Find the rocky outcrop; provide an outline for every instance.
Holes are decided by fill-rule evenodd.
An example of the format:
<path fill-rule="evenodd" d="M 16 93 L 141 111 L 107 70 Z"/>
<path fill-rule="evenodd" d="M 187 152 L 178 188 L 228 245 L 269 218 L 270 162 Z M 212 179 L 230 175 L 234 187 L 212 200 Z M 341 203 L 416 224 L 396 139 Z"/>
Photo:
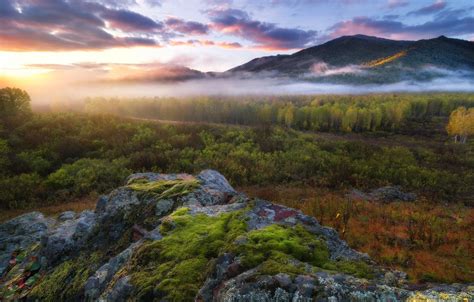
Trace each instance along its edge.
<path fill-rule="evenodd" d="M 99 199 L 95 210 L 80 213 L 64 212 L 56 218 L 47 218 L 36 212 L 21 216 L 0 225 L 0 301 L 22 299 L 37 301 L 126 301 L 130 300 L 151 301 L 411 301 L 424 298 L 436 301 L 469 301 L 474 299 L 474 288 L 467 285 L 430 285 L 420 291 L 411 290 L 405 274 L 379 267 L 369 257 L 350 248 L 333 229 L 320 225 L 316 219 L 293 209 L 257 199 L 251 199 L 235 191 L 223 176 L 216 171 L 206 170 L 197 175 L 144 173 L 131 175 L 124 186 Z"/>
<path fill-rule="evenodd" d="M 54 220 L 44 217 L 44 215 L 38 212 L 32 212 L 27 214 L 17 217 L 0 225 L 0 276 L 4 274 L 9 265 L 13 253 L 30 249 L 30 248 L 39 243 L 41 239 L 48 231 L 54 223 Z"/>

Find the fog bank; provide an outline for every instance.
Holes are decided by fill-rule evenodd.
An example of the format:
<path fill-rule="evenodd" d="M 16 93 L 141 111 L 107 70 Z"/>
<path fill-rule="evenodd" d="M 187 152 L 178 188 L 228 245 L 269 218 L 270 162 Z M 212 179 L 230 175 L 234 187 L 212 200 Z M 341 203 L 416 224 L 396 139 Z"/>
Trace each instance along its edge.
<path fill-rule="evenodd" d="M 394 92 L 434 92 L 438 91 L 455 92 L 474 92 L 474 78 L 453 76 L 435 79 L 431 81 L 423 82 L 406 81 L 390 84 L 351 85 L 309 82 L 305 81 L 294 81 L 286 79 L 274 79 L 270 78 L 258 79 L 205 79 L 168 83 L 123 83 L 71 82 L 63 82 L 59 80 L 50 80 L 42 82 L 22 84 L 0 82 L 0 86 L 14 86 L 27 90 L 31 96 L 33 104 L 48 104 L 58 102 L 67 102 L 81 100 L 87 97 L 148 97 L 173 96 L 178 97 L 202 95 L 228 95 L 261 94 L 270 95 L 287 94 L 360 94 Z"/>

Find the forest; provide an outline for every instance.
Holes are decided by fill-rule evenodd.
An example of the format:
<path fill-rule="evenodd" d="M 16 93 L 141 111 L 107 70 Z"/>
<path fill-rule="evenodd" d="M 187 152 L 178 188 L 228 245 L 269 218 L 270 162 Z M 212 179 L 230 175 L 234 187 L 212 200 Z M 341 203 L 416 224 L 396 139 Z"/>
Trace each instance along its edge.
<path fill-rule="evenodd" d="M 84 110 L 89 113 L 108 113 L 121 116 L 128 116 L 137 118 L 217 123 L 243 125 L 278 125 L 303 130 L 346 132 L 391 131 L 398 129 L 406 122 L 412 120 L 428 120 L 434 117 L 448 117 L 452 111 L 459 107 L 469 108 L 474 106 L 474 95 L 461 93 L 413 94 L 393 94 L 354 95 L 350 96 L 338 95 L 316 96 L 257 96 L 235 97 L 193 97 L 181 99 L 169 98 L 158 98 L 126 99 L 116 98 L 107 99 L 101 98 L 90 98 L 85 101 Z"/>
<path fill-rule="evenodd" d="M 349 243 L 389 266 L 411 268 L 410 277 L 422 281 L 439 280 L 448 282 L 472 280 L 473 272 L 459 267 L 473 267 L 472 259 L 468 255 L 473 246 L 465 240 L 472 229 L 474 221 L 474 145 L 471 139 L 474 99 L 473 94 L 396 94 L 349 96 L 320 96 L 244 97 L 238 102 L 237 97 L 173 99 L 88 99 L 80 112 L 32 112 L 28 92 L 12 88 L 0 89 L 0 208 L 5 214 L 0 219 L 7 219 L 10 213 L 49 206 L 68 205 L 97 197 L 120 185 L 129 174 L 141 171 L 194 173 L 207 168 L 217 169 L 235 186 L 253 196 L 267 197 L 303 210 L 341 231 L 351 225 Z M 365 191 L 387 185 L 397 185 L 418 195 L 417 202 L 377 206 L 369 202 L 348 203 L 344 194 L 354 188 Z M 398 224 L 399 241 L 393 241 L 387 230 Z M 337 217 L 346 212 L 352 213 L 343 224 Z M 160 120 L 186 121 L 191 123 L 168 123 Z M 375 223 L 367 226 L 368 217 Z M 356 208 L 348 212 L 348 206 Z"/>

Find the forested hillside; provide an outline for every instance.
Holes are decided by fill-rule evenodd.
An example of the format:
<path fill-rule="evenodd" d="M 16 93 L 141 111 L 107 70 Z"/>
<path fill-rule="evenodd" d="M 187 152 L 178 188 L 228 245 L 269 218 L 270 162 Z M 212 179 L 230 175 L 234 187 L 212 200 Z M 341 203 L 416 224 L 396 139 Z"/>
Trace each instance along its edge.
<path fill-rule="evenodd" d="M 226 74 L 230 76 L 234 75 L 261 77 L 265 76 L 297 78 L 317 82 L 363 84 L 384 84 L 411 80 L 426 82 L 435 78 L 440 78 L 452 76 L 457 73 L 460 75 L 464 72 L 471 74 L 474 67 L 474 43 L 470 41 L 449 38 L 442 36 L 435 38 L 410 41 L 391 40 L 372 36 L 360 35 L 342 36 L 322 44 L 307 48 L 290 55 L 280 55 L 257 58 L 229 70 Z"/>

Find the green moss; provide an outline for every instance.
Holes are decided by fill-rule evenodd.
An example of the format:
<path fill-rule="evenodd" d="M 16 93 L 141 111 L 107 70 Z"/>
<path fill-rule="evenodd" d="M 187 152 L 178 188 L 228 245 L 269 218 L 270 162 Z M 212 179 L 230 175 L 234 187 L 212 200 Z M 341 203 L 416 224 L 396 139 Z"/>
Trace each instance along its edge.
<path fill-rule="evenodd" d="M 253 267 L 275 256 L 277 252 L 285 254 L 297 260 L 309 263 L 315 266 L 321 266 L 329 261 L 329 253 L 325 241 L 316 237 L 299 225 L 292 228 L 286 227 L 279 225 L 271 225 L 258 230 L 254 230 L 248 233 L 246 243 L 237 247 L 237 251 L 242 257 L 242 264 L 247 267 Z"/>
<path fill-rule="evenodd" d="M 182 207 L 178 209 L 173 212 L 170 216 L 170 217 L 174 217 L 183 216 L 189 213 L 189 208 L 185 207 Z"/>
<path fill-rule="evenodd" d="M 259 273 L 263 275 L 275 275 L 279 273 L 284 273 L 293 276 L 305 273 L 305 266 L 301 263 L 297 264 L 292 257 L 286 254 L 279 252 L 274 252 L 269 258 L 260 265 Z"/>
<path fill-rule="evenodd" d="M 292 227 L 273 225 L 257 230 L 248 231 L 243 214 L 245 210 L 238 212 L 222 214 L 216 217 L 211 217 L 203 214 L 191 215 L 188 208 L 180 208 L 163 221 L 162 230 L 164 237 L 161 241 L 148 242 L 141 246 L 133 256 L 129 274 L 137 292 L 133 294 L 138 300 L 155 301 L 165 300 L 170 301 L 188 301 L 193 300 L 197 292 L 202 285 L 213 266 L 217 257 L 226 252 L 230 252 L 240 259 L 244 270 L 259 266 L 259 274 L 272 275 L 280 273 L 286 273 L 292 276 L 305 273 L 308 269 L 302 261 L 314 267 L 338 270 L 357 275 L 366 275 L 368 266 L 353 262 L 334 262 L 330 260 L 327 246 L 325 241 L 306 230 L 303 226 L 299 225 Z"/>
<path fill-rule="evenodd" d="M 231 244 L 237 236 L 245 233 L 246 225 L 241 216 L 242 212 L 236 212 L 213 217 L 202 214 L 192 216 L 188 214 L 188 209 L 181 208 L 168 217 L 174 228 L 166 229 L 165 236 L 162 240 L 144 244 L 133 257 L 132 264 L 131 281 L 137 287 L 137 299 L 148 300 L 154 298 L 158 300 L 183 301 L 192 300 L 205 279 L 209 268 L 213 260 Z"/>
<path fill-rule="evenodd" d="M 98 262 L 100 264 L 101 254 L 96 252 L 86 256 L 82 256 L 75 259 L 66 261 L 55 267 L 52 271 L 48 272 L 38 285 L 33 288 L 29 295 L 32 300 L 49 301 L 68 301 L 80 299 L 83 295 L 83 288 L 87 280 L 98 267 Z"/>
<path fill-rule="evenodd" d="M 327 263 L 322 267 L 325 269 L 339 272 L 343 272 L 361 278 L 372 279 L 374 273 L 373 268 L 366 263 L 362 261 L 355 261 L 342 260 L 338 261 L 334 261 Z"/>
<path fill-rule="evenodd" d="M 127 187 L 133 190 L 141 192 L 144 194 L 149 195 L 157 199 L 162 199 L 171 198 L 187 194 L 192 192 L 199 187 L 200 183 L 198 179 L 193 178 L 191 179 L 161 180 L 155 181 L 148 181 L 141 179 L 136 180 L 128 184 Z"/>

